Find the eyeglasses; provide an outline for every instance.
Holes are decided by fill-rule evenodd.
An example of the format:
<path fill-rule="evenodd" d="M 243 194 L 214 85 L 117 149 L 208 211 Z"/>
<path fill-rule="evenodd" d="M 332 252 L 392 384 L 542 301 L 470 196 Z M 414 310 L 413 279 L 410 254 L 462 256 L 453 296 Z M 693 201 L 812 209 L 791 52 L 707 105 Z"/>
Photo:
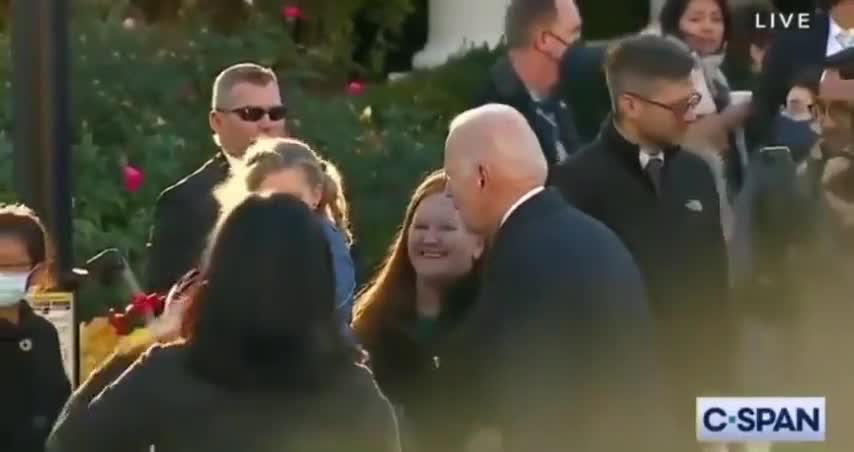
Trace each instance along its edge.
<path fill-rule="evenodd" d="M 251 122 L 258 122 L 266 115 L 272 121 L 281 121 L 287 117 L 288 111 L 285 106 L 276 106 L 266 109 L 262 107 L 252 106 L 246 106 L 233 109 L 217 109 L 219 112 L 236 114 L 241 120 Z"/>
<path fill-rule="evenodd" d="M 695 108 L 700 102 L 703 96 L 699 93 L 694 93 L 689 97 L 683 100 L 678 101 L 671 104 L 667 104 L 656 101 L 635 93 L 630 92 L 624 93 L 636 98 L 644 102 L 670 111 L 679 118 L 683 118 L 687 113 Z"/>

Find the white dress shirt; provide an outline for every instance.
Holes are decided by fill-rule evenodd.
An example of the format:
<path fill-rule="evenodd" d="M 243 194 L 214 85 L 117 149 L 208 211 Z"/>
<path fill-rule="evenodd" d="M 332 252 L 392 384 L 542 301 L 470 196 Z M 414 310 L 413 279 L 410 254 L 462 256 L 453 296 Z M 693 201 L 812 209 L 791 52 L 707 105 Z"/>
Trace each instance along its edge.
<path fill-rule="evenodd" d="M 510 216 L 518 207 L 531 198 L 544 190 L 544 186 L 539 186 L 529 191 L 523 195 L 507 210 L 502 219 L 499 225 L 499 229 L 505 223 Z"/>
<path fill-rule="evenodd" d="M 233 174 L 238 173 L 242 173 L 246 168 L 246 164 L 243 159 L 230 155 L 228 152 L 222 151 L 225 156 L 228 163 Z"/>
<path fill-rule="evenodd" d="M 659 151 L 653 152 L 652 150 L 644 149 L 642 148 L 639 154 L 639 158 L 640 164 L 642 169 L 645 169 L 648 163 L 652 159 L 660 159 L 663 163 L 664 157 L 664 153 Z"/>
<path fill-rule="evenodd" d="M 854 30 L 845 30 L 830 16 L 830 24 L 828 37 L 827 41 L 826 56 L 830 56 L 844 50 L 849 47 L 854 46 L 854 42 L 850 42 L 846 45 L 842 45 L 846 42 L 846 35 L 850 36 L 854 36 Z M 854 40 L 854 37 L 849 39 Z"/>

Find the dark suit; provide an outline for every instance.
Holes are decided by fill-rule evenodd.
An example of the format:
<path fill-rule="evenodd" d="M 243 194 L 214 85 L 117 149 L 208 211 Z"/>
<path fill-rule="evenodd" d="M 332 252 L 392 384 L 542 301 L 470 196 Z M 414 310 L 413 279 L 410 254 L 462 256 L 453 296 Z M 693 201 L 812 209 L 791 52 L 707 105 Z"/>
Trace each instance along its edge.
<path fill-rule="evenodd" d="M 548 163 L 550 167 L 558 163 L 560 156 L 557 146 L 562 146 L 566 154 L 571 154 L 580 144 L 573 117 L 573 113 L 567 103 L 560 100 L 555 97 L 538 102 L 533 99 L 530 92 L 519 77 L 511 63 L 509 57 L 505 56 L 500 58 L 492 68 L 487 86 L 475 101 L 475 107 L 491 103 L 496 103 L 508 105 L 516 109 L 524 116 L 535 133 Z"/>
<path fill-rule="evenodd" d="M 609 98 L 602 65 L 605 52 L 605 46 L 587 46 L 577 45 L 568 50 L 560 64 L 560 81 L 551 98 L 538 102 L 534 101 L 528 89 L 519 77 L 507 56 L 501 57 L 491 69 L 488 85 L 479 95 L 474 106 L 496 103 L 512 106 L 525 116 L 537 136 L 550 168 L 558 163 L 559 157 L 556 142 L 560 141 L 569 156 L 583 145 L 594 138 L 602 119 L 609 110 Z M 546 118 L 537 112 L 539 110 L 553 115 L 557 127 L 556 131 Z"/>
<path fill-rule="evenodd" d="M 820 72 L 826 56 L 830 25 L 828 14 L 819 11 L 811 17 L 810 28 L 780 31 L 775 35 L 764 58 L 762 72 L 756 85 L 757 89 L 753 98 L 753 112 L 749 124 L 750 140 L 755 146 L 773 140 L 774 132 L 772 125 L 777 114 L 785 101 L 793 79 L 804 71 L 814 69 Z"/>
<path fill-rule="evenodd" d="M 659 346 L 672 379 L 670 386 L 678 399 L 677 416 L 686 423 L 681 432 L 693 436 L 694 399 L 704 391 L 729 390 L 729 367 L 730 351 L 727 343 L 730 327 L 725 249 L 719 212 L 719 200 L 711 172 L 706 163 L 694 155 L 674 149 L 666 150 L 662 178 L 662 195 L 658 196 L 650 179 L 642 169 L 639 157 L 639 147 L 626 141 L 615 128 L 612 121 L 607 121 L 599 138 L 555 171 L 555 183 L 570 202 L 611 228 L 623 241 L 636 260 L 645 279 L 660 341 Z"/>
<path fill-rule="evenodd" d="M 196 171 L 162 192 L 156 203 L 154 222 L 150 234 L 148 264 L 146 274 L 146 290 L 156 292 L 166 292 L 184 274 L 197 266 L 200 257 L 206 245 L 208 237 L 218 218 L 219 206 L 212 193 L 214 188 L 226 179 L 229 173 L 229 165 L 224 155 L 220 152 Z"/>
<path fill-rule="evenodd" d="M 459 405 L 444 411 L 449 414 L 473 414 L 485 424 L 497 427 L 502 433 L 505 452 L 575 450 L 656 450 L 651 443 L 661 419 L 650 416 L 642 418 L 637 416 L 655 405 L 655 361 L 648 309 L 639 272 L 626 249 L 606 227 L 566 204 L 557 192 L 547 189 L 518 206 L 497 233 L 486 258 L 480 297 L 442 357 L 442 366 L 456 377 L 448 383 L 457 388 Z M 623 429 L 621 434 L 615 436 L 613 428 Z"/>

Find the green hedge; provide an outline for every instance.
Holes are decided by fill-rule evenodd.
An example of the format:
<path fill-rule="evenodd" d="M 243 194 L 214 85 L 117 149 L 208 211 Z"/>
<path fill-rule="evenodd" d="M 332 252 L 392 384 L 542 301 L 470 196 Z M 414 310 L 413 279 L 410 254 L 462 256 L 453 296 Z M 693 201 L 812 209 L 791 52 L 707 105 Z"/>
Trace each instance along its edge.
<path fill-rule="evenodd" d="M 72 86 L 74 254 L 79 261 L 106 247 L 117 247 L 128 255 L 135 269 L 142 269 L 145 257 L 144 247 L 158 193 L 203 163 L 215 151 L 207 121 L 210 85 L 219 69 L 239 61 L 257 61 L 276 68 L 285 83 L 285 96 L 298 117 L 290 124 L 296 136 L 308 141 L 341 167 L 352 208 L 355 233 L 367 267 L 372 269 L 382 256 L 396 228 L 411 191 L 425 174 L 440 165 L 442 145 L 448 118 L 466 106 L 466 98 L 486 75 L 486 67 L 495 57 L 482 49 L 435 71 L 413 74 L 408 80 L 370 87 L 361 97 L 346 96 L 344 86 L 323 89 L 325 94 L 306 94 L 305 85 L 317 86 L 318 73 L 304 61 L 286 29 L 259 21 L 238 35 L 218 35 L 201 26 L 187 28 L 179 38 L 160 28 L 125 30 L 119 20 L 82 18 L 74 22 Z M 0 201 L 15 200 L 11 182 L 11 87 L 9 81 L 0 87 L 0 96 L 6 100 L 0 115 Z M 109 305 L 124 304 L 124 296 L 101 292 L 81 295 L 83 319 L 104 312 Z M 125 159 L 144 172 L 145 182 L 139 191 L 129 194 L 122 185 L 121 166 Z M 5 60 L 0 67 L 1 79 L 11 80 L 11 65 Z M 0 46 L 9 54 L 8 38 L 0 38 Z"/>

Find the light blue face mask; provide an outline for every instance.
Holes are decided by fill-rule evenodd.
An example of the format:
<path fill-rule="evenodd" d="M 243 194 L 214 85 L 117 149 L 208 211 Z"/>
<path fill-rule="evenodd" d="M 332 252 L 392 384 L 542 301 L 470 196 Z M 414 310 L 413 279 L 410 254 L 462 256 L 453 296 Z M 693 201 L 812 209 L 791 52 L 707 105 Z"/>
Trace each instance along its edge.
<path fill-rule="evenodd" d="M 28 283 L 30 272 L 0 272 L 0 307 L 8 307 L 18 303 L 26 298 Z"/>

